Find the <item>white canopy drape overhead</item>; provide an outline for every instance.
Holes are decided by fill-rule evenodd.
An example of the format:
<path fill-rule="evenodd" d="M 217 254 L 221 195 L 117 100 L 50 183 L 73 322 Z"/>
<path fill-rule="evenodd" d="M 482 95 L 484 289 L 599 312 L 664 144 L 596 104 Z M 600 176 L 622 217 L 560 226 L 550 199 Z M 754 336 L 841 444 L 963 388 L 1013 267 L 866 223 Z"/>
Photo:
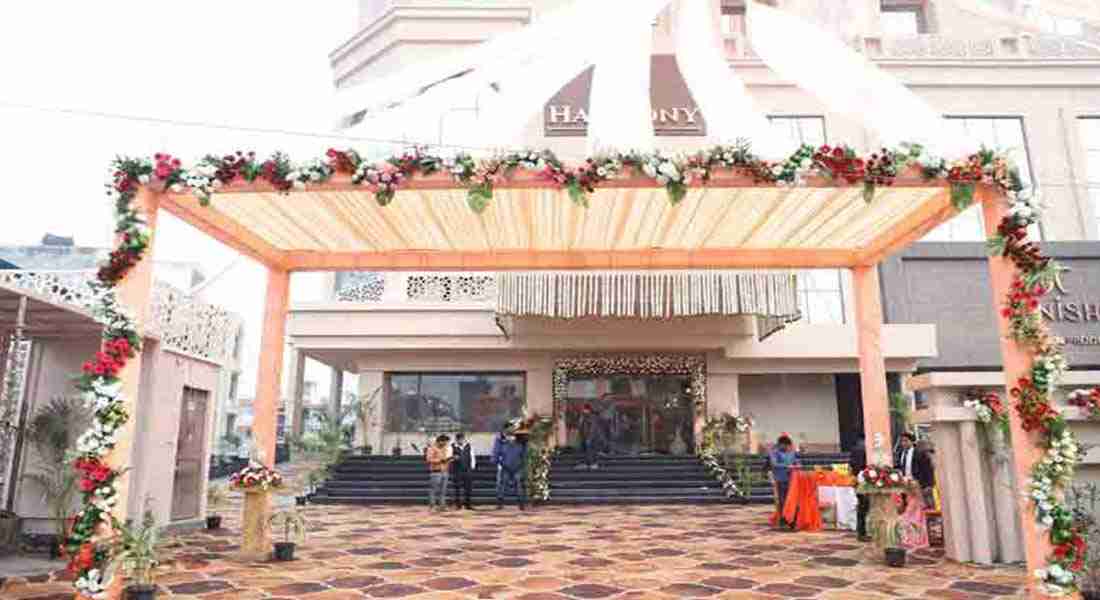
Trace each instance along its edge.
<path fill-rule="evenodd" d="M 588 118 L 588 151 L 653 149 L 654 144 L 650 95 L 650 59 L 654 17 L 676 2 L 676 62 L 708 126 L 708 137 L 722 144 L 747 139 L 757 154 L 777 159 L 783 150 L 771 134 L 765 114 L 755 109 L 744 84 L 725 59 L 715 4 L 706 0 L 604 0 L 598 3 L 574 1 L 522 30 L 499 36 L 478 47 L 379 81 L 368 89 L 352 89 L 342 103 L 346 115 L 366 110 L 369 114 L 355 129 L 367 135 L 428 145 L 451 145 L 483 150 L 522 147 L 525 128 L 555 94 L 588 67 L 595 65 Z M 792 15 L 749 0 L 748 20 L 752 45 L 768 67 L 820 99 L 830 110 L 862 121 L 887 145 L 918 141 L 941 155 L 953 157 L 973 148 L 953 136 L 937 112 L 914 93 L 827 32 Z"/>

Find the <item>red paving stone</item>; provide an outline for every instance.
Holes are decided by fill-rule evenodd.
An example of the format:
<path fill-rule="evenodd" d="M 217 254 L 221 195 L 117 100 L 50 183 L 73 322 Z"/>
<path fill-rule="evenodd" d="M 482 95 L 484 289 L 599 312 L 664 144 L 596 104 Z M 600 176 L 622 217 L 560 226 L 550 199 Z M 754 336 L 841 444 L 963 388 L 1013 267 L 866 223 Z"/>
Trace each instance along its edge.
<path fill-rule="evenodd" d="M 543 506 L 524 512 L 490 509 L 429 515 L 423 507 L 310 506 L 303 509 L 310 531 L 294 563 L 248 562 L 237 557 L 239 510 L 225 511 L 225 531 L 191 531 L 167 539 L 160 597 L 259 600 L 294 598 L 325 600 L 410 597 L 423 599 L 508 598 L 535 600 L 722 598 L 848 598 L 1022 598 L 1023 569 L 1018 567 L 975 567 L 946 561 L 940 551 L 919 551 L 904 570 L 889 569 L 849 532 L 791 533 L 768 530 L 767 508 L 726 505 L 602 507 Z M 45 577 L 12 577 L 0 585 L 0 598 L 22 600 L 69 597 L 61 572 Z"/>

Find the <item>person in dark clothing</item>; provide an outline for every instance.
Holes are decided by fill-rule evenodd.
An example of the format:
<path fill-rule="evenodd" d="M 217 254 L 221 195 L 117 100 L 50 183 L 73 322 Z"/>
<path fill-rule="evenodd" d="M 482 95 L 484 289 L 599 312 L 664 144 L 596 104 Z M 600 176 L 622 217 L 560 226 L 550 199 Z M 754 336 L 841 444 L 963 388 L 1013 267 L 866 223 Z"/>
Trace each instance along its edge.
<path fill-rule="evenodd" d="M 861 471 L 866 468 L 867 464 L 865 438 L 864 434 L 860 434 L 857 439 L 855 444 L 851 449 L 849 455 L 849 468 L 853 477 L 858 476 Z M 867 534 L 866 519 L 870 506 L 870 500 L 865 494 L 857 494 L 857 536 L 860 541 L 869 541 L 870 539 Z"/>
<path fill-rule="evenodd" d="M 476 469 L 476 457 L 469 443 L 466 439 L 464 433 L 460 432 L 455 436 L 455 442 L 452 446 L 451 480 L 454 488 L 454 504 L 456 508 L 464 508 L 472 511 L 472 503 L 471 499 L 473 474 Z"/>
<path fill-rule="evenodd" d="M 526 445 L 517 440 L 514 435 L 509 437 L 501 446 L 498 459 L 500 474 L 496 491 L 497 499 L 497 510 L 502 509 L 505 492 L 513 488 L 517 498 L 520 510 L 526 510 Z"/>
<path fill-rule="evenodd" d="M 909 432 L 901 434 L 899 448 L 895 458 L 895 467 L 900 470 L 907 476 L 917 481 L 925 497 L 931 497 L 931 491 L 935 483 L 934 472 L 931 459 L 928 453 L 917 448 L 915 435 Z"/>
<path fill-rule="evenodd" d="M 790 437 L 785 434 L 778 438 L 776 446 L 769 454 L 768 463 L 769 461 L 773 480 L 776 485 L 776 496 L 777 504 L 780 515 L 779 523 L 780 527 L 789 526 L 793 528 L 793 524 L 787 524 L 782 514 L 786 500 L 790 482 L 790 470 L 799 466 L 799 458 L 793 447 L 793 443 Z"/>
<path fill-rule="evenodd" d="M 586 404 L 583 408 L 580 423 L 580 432 L 585 456 L 584 463 L 577 468 L 598 469 L 598 453 L 604 448 L 605 442 L 604 430 L 601 420 L 595 413 L 590 405 Z"/>

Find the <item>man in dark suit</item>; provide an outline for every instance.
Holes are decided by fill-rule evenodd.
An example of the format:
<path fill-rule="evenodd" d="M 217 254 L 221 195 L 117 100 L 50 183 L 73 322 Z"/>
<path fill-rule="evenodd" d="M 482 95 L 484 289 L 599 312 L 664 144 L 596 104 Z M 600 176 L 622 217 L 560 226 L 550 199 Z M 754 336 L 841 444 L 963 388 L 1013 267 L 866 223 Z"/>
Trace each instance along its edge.
<path fill-rule="evenodd" d="M 895 457 L 895 467 L 901 470 L 907 476 L 917 481 L 922 491 L 923 498 L 929 498 L 935 481 L 933 468 L 930 456 L 925 452 L 917 448 L 915 435 L 906 431 L 901 436 L 899 448 Z"/>
<path fill-rule="evenodd" d="M 867 465 L 865 440 L 865 435 L 860 432 L 854 445 L 849 452 L 849 466 L 852 477 L 856 477 Z M 869 509 L 870 502 L 868 496 L 861 494 L 857 494 L 857 536 L 860 541 L 869 541 L 870 539 L 867 534 L 866 519 Z"/>
<path fill-rule="evenodd" d="M 455 442 L 452 446 L 453 457 L 451 479 L 454 485 L 454 503 L 456 509 L 464 508 L 472 511 L 471 495 L 473 474 L 476 469 L 476 456 L 466 438 L 464 433 L 460 432 L 455 436 Z"/>

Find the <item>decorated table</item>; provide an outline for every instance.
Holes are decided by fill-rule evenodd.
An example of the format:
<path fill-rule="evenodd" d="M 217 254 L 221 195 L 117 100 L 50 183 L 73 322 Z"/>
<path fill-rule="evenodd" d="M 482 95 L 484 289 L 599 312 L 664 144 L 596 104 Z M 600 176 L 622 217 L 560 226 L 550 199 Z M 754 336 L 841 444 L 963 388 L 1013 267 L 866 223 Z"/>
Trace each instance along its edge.
<path fill-rule="evenodd" d="M 915 549 L 929 546 L 928 531 L 921 490 L 917 483 L 892 467 L 871 465 L 864 469 L 858 476 L 858 493 L 869 497 L 870 506 L 867 518 L 868 529 L 876 549 L 897 548 Z"/>
<path fill-rule="evenodd" d="M 834 470 L 830 471 L 817 471 L 813 473 L 818 485 L 818 499 L 824 526 L 828 528 L 855 530 L 857 526 L 857 515 L 858 503 L 854 487 L 856 482 L 854 477 L 845 472 Z"/>

